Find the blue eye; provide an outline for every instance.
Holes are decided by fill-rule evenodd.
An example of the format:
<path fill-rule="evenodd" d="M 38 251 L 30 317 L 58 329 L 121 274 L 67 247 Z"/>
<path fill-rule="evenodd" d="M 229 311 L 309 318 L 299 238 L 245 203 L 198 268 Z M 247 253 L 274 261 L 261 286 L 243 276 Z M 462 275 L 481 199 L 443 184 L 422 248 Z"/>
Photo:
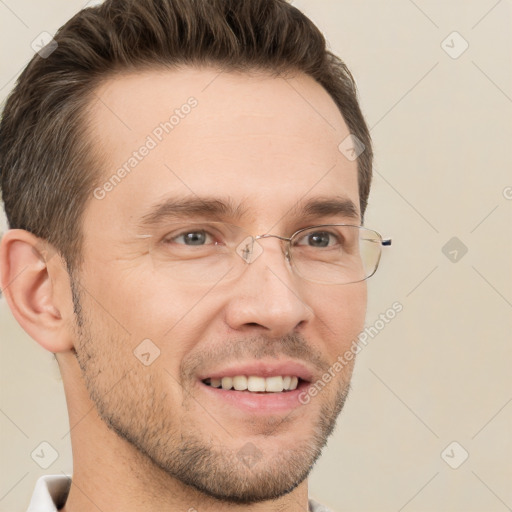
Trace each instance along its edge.
<path fill-rule="evenodd" d="M 184 225 L 166 234 L 162 241 L 165 246 L 173 246 L 177 249 L 183 249 L 188 247 L 205 248 L 216 246 L 223 244 L 226 237 L 224 234 L 214 227 L 204 225 L 198 226 L 190 226 Z"/>
<path fill-rule="evenodd" d="M 172 240 L 176 241 L 182 238 L 184 245 L 195 246 L 205 245 L 207 238 L 210 235 L 204 231 L 189 231 L 172 238 Z"/>
<path fill-rule="evenodd" d="M 319 248 L 328 247 L 333 245 L 339 242 L 339 236 L 333 233 L 326 231 L 314 231 L 316 232 L 311 232 L 302 237 L 297 243 L 296 245 L 307 245 L 308 247 Z"/>

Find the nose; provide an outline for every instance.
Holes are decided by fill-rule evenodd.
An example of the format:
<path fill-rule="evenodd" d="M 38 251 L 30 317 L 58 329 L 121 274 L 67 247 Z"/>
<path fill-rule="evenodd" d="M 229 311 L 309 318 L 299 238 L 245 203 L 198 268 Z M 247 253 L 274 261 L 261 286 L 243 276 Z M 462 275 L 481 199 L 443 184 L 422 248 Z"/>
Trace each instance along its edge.
<path fill-rule="evenodd" d="M 313 316 L 313 311 L 306 301 L 304 291 L 306 283 L 294 274 L 288 261 L 284 256 L 280 240 L 275 238 L 260 239 L 256 242 L 263 248 L 263 252 L 250 264 L 243 263 L 246 267 L 243 273 L 233 285 L 231 295 L 226 307 L 226 322 L 233 330 L 244 331 L 258 329 L 265 332 L 269 337 L 282 337 L 305 325 Z"/>

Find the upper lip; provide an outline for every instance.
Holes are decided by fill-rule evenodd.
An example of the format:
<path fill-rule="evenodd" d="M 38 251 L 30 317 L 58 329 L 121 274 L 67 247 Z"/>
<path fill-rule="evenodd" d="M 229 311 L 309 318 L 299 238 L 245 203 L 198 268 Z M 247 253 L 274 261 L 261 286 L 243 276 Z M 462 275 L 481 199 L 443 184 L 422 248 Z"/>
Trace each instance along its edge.
<path fill-rule="evenodd" d="M 279 362 L 257 361 L 242 363 L 238 363 L 226 366 L 222 368 L 212 370 L 206 373 L 199 375 L 199 379 L 202 380 L 209 378 L 215 378 L 219 379 L 223 377 L 248 376 L 270 377 L 275 376 L 296 376 L 305 381 L 313 381 L 313 373 L 305 364 L 295 361 L 287 360 Z"/>

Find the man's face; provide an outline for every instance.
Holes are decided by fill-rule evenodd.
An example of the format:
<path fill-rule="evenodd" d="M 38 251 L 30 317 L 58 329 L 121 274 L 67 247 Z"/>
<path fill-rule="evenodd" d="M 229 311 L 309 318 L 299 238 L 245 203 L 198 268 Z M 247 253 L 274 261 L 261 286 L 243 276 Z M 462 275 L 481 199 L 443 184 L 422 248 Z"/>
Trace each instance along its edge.
<path fill-rule="evenodd" d="M 213 497 L 246 503 L 274 498 L 288 492 L 304 480 L 332 430 L 348 390 L 353 364 L 345 365 L 308 405 L 302 405 L 298 394 L 317 381 L 350 346 L 363 326 L 366 302 L 366 284 L 328 285 L 309 282 L 294 274 L 276 237 L 257 240 L 264 250 L 254 262 L 218 278 L 198 272 L 181 273 L 179 265 L 166 263 L 163 242 L 177 223 L 220 221 L 239 226 L 252 235 L 270 233 L 288 237 L 300 228 L 329 223 L 360 223 L 345 210 L 306 216 L 301 207 L 313 199 L 351 201 L 359 214 L 357 162 L 346 159 L 337 146 L 350 133 L 336 106 L 321 86 L 305 75 L 287 79 L 185 68 L 179 71 L 148 71 L 108 80 L 97 91 L 89 113 L 97 153 L 104 162 L 101 189 L 89 202 L 84 218 L 84 265 L 74 282 L 77 319 L 76 351 L 85 383 L 102 419 L 146 458 L 169 475 Z M 300 377 L 297 390 L 261 393 L 209 387 L 207 379 L 237 376 L 262 377 Z M 235 212 L 187 210 L 199 198 L 215 199 L 235 206 Z M 172 239 L 181 249 L 192 250 L 215 240 L 195 235 Z M 103 184 L 133 156 L 124 173 L 118 173 L 113 186 Z M 186 200 L 177 211 L 165 202 Z M 166 123 L 177 108 L 172 130 Z"/>

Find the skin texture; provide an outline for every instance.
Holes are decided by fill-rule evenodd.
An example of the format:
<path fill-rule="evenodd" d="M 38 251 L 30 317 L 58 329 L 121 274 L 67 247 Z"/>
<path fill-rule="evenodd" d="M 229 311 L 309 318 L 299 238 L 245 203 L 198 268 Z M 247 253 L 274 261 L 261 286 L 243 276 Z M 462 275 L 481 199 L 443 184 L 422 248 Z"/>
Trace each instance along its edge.
<path fill-rule="evenodd" d="M 11 230 L 4 236 L 1 252 L 2 280 L 8 302 L 20 325 L 41 345 L 58 356 L 68 404 L 73 452 L 73 484 L 64 511 L 117 510 L 131 511 L 168 510 L 232 511 L 307 510 L 307 475 L 333 428 L 348 391 L 353 360 L 315 398 L 284 413 L 249 412 L 208 395 L 198 377 L 235 363 L 298 361 L 307 367 L 315 382 L 349 347 L 363 327 L 366 304 L 366 283 L 337 286 L 308 283 L 292 272 L 276 238 L 260 239 L 264 251 L 238 278 L 221 280 L 214 285 L 174 279 L 157 264 L 149 247 L 169 231 L 165 221 L 150 228 L 139 223 L 153 205 L 167 197 L 217 197 L 241 205 L 248 211 L 244 219 L 222 218 L 254 235 L 270 232 L 287 237 L 300 228 L 323 223 L 358 222 L 338 214 L 308 219 L 289 213 L 297 203 L 314 197 L 350 199 L 358 209 L 357 162 L 346 159 L 337 146 L 350 132 L 331 98 L 315 80 L 300 74 L 284 79 L 257 73 L 220 73 L 213 69 L 155 70 L 113 77 L 98 87 L 90 106 L 91 132 L 106 181 L 139 148 L 154 129 L 192 96 L 198 103 L 102 200 L 91 197 L 83 219 L 85 265 L 70 279 L 58 254 L 33 249 L 38 239 L 23 230 Z M 133 353 L 146 338 L 160 350 L 160 355 L 147 367 Z M 248 449 L 256 456 L 256 463 L 245 464 L 239 454 Z"/>

